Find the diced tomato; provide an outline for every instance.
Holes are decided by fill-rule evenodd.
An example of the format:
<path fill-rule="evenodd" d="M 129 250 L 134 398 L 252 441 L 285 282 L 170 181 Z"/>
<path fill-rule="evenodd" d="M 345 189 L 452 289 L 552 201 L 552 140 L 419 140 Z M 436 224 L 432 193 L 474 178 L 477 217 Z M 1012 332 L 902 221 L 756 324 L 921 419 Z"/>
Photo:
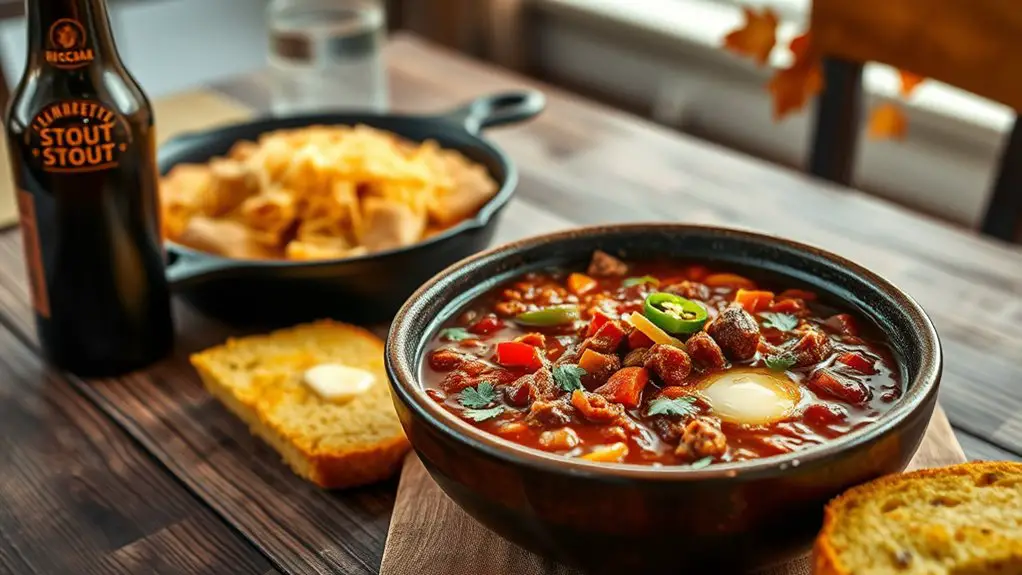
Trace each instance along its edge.
<path fill-rule="evenodd" d="M 847 352 L 837 356 L 837 361 L 860 373 L 867 375 L 872 375 L 877 373 L 873 361 L 858 353 L 852 352 Z"/>
<path fill-rule="evenodd" d="M 801 299 L 807 301 L 814 301 L 817 297 L 814 292 L 797 289 L 786 289 L 777 296 L 778 299 Z"/>
<path fill-rule="evenodd" d="M 542 358 L 539 350 L 535 347 L 521 342 L 511 341 L 501 342 L 496 345 L 496 360 L 498 364 L 509 367 L 524 367 L 528 369 L 537 369 L 542 366 Z"/>
<path fill-rule="evenodd" d="M 841 422 L 845 420 L 847 416 L 847 412 L 840 406 L 828 403 L 814 403 L 806 407 L 803 413 L 803 420 L 807 423 L 818 426 L 825 426 Z"/>
<path fill-rule="evenodd" d="M 614 318 L 601 310 L 598 309 L 592 312 L 592 316 L 586 332 L 586 337 L 589 337 L 595 334 L 597 330 L 609 321 L 610 321 Z"/>
<path fill-rule="evenodd" d="M 709 275 L 709 270 L 705 266 L 697 265 L 686 266 L 683 273 L 684 273 L 686 279 L 690 281 L 701 282 Z M 664 285 L 671 285 L 668 283 L 664 283 Z"/>
<path fill-rule="evenodd" d="M 581 273 L 571 273 L 567 279 L 567 287 L 570 292 L 576 295 L 583 295 L 593 290 L 598 287 L 598 282 L 589 276 Z"/>
<path fill-rule="evenodd" d="M 755 290 L 756 286 L 754 282 L 740 275 L 728 273 L 719 273 L 706 276 L 701 282 L 708 286 L 713 288 L 720 287 L 729 287 L 737 289 Z"/>
<path fill-rule="evenodd" d="M 859 332 L 856 321 L 850 314 L 837 314 L 827 319 L 824 323 L 825 326 L 840 334 L 852 336 L 858 336 Z"/>
<path fill-rule="evenodd" d="M 854 405 L 864 405 L 870 399 L 870 392 L 862 383 L 848 377 L 842 376 L 827 369 L 821 369 L 812 374 L 806 385 L 817 394 L 833 397 Z"/>
<path fill-rule="evenodd" d="M 740 289 L 736 292 L 734 302 L 740 305 L 750 313 L 757 313 L 767 308 L 773 300 L 774 294 L 768 291 Z"/>
<path fill-rule="evenodd" d="M 628 336 L 628 346 L 630 350 L 641 348 L 647 348 L 651 347 L 656 343 L 641 331 L 637 329 L 633 329 Z"/>
<path fill-rule="evenodd" d="M 797 299 L 782 299 L 773 302 L 769 307 L 769 311 L 777 313 L 795 314 L 804 310 L 805 306 L 803 300 Z"/>
<path fill-rule="evenodd" d="M 545 336 L 541 333 L 531 332 L 518 337 L 514 341 L 543 349 L 545 348 L 546 340 Z"/>
<path fill-rule="evenodd" d="M 630 408 L 635 408 L 640 404 L 642 391 L 649 381 L 649 373 L 645 368 L 637 367 L 628 367 L 615 372 L 604 385 L 596 389 L 595 393 L 602 395 L 611 401 L 620 403 Z"/>
<path fill-rule="evenodd" d="M 474 334 L 487 335 L 499 330 L 504 327 L 504 322 L 494 314 L 487 314 L 467 329 Z"/>

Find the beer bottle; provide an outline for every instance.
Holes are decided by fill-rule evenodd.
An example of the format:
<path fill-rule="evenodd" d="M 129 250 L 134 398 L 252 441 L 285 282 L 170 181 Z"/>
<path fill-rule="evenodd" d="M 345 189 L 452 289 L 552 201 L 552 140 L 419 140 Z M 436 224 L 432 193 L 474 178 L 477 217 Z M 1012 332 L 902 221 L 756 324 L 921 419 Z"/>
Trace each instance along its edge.
<path fill-rule="evenodd" d="M 113 375 L 143 366 L 166 354 L 172 344 L 172 326 L 159 223 L 152 109 L 145 95 L 121 62 L 114 43 L 104 0 L 27 0 L 29 48 L 25 73 L 15 90 L 6 116 L 6 128 L 39 340 L 48 360 L 60 367 L 85 376 Z"/>

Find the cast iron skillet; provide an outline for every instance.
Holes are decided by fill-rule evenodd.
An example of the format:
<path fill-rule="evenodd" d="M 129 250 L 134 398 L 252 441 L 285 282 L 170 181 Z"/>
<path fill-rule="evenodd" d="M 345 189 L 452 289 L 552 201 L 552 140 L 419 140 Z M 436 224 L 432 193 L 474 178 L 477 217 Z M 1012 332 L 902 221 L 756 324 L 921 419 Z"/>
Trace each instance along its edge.
<path fill-rule="evenodd" d="M 853 262 L 811 246 L 763 234 L 708 226 L 660 224 L 632 224 L 583 228 L 525 239 L 465 259 L 435 276 L 410 297 L 391 325 L 385 359 L 397 413 L 414 449 L 433 478 L 456 503 L 490 529 L 527 548 L 596 573 L 735 573 L 789 559 L 806 550 L 821 525 L 823 504 L 849 487 L 905 468 L 923 435 L 936 401 L 942 362 L 938 336 L 922 308 L 899 288 Z M 875 322 L 888 339 L 901 366 L 904 395 L 872 424 L 815 447 L 784 455 L 695 469 L 587 462 L 528 448 L 470 426 L 427 396 L 420 377 L 420 366 L 426 347 L 443 323 L 495 285 L 526 273 L 549 268 L 584 269 L 595 248 L 626 258 L 667 258 L 712 265 L 759 280 L 772 279 L 782 285 L 814 290 L 827 304 L 856 313 Z"/>
<path fill-rule="evenodd" d="M 517 187 L 517 171 L 505 153 L 478 134 L 482 129 L 529 120 L 541 112 L 545 103 L 543 95 L 536 91 L 502 93 L 483 97 L 443 114 L 420 116 L 364 114 L 329 114 L 263 119 L 204 132 L 182 135 L 161 146 L 158 156 L 160 173 L 165 175 L 175 164 L 204 162 L 212 157 L 225 154 L 238 139 L 254 140 L 263 132 L 318 124 L 335 125 L 363 124 L 387 130 L 414 141 L 435 140 L 443 147 L 455 149 L 486 167 L 501 189 L 475 216 L 427 240 L 408 247 L 348 259 L 307 262 L 236 260 L 211 255 L 171 242 L 166 242 L 170 264 L 166 272 L 173 287 L 201 312 L 237 324 L 268 325 L 328 317 L 358 322 L 389 320 L 411 292 L 440 269 L 487 246 L 493 234 L 498 217 Z"/>

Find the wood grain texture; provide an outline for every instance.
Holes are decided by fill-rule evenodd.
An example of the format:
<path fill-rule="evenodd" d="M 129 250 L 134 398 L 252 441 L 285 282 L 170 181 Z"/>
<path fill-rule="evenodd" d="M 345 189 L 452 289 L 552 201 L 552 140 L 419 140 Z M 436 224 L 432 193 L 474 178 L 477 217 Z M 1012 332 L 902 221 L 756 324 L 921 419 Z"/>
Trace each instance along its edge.
<path fill-rule="evenodd" d="M 45 368 L 38 358 L 5 328 L 0 328 L 0 487 L 0 573 L 22 574 L 195 573 L 277 573 L 263 556 L 228 527 L 96 409 L 81 398 L 61 377 Z"/>
<path fill-rule="evenodd" d="M 943 401 L 954 420 L 980 438 L 996 436 L 1001 446 L 1022 447 L 1022 419 L 1013 428 L 1010 419 L 1022 410 L 1022 388 L 1014 385 L 1022 372 L 1022 255 L 854 192 L 848 192 L 670 131 L 546 87 L 550 108 L 538 121 L 491 134 L 521 166 L 522 182 L 497 231 L 497 242 L 581 224 L 633 220 L 711 222 L 771 231 L 831 248 L 886 274 L 918 297 L 937 319 L 948 352 Z M 70 377 L 66 380 L 116 422 L 183 484 L 287 573 L 374 573 L 380 564 L 396 483 L 334 494 L 322 491 L 293 476 L 270 449 L 250 436 L 246 428 L 206 394 L 185 359 L 189 352 L 221 342 L 232 330 L 177 305 L 179 339 L 174 355 L 148 369 L 122 378 L 84 382 Z M 387 47 L 394 107 L 406 111 L 435 112 L 482 94 L 534 84 L 399 35 Z M 17 229 L 0 234 L 0 318 L 28 341 L 35 340 Z M 269 101 L 265 74 L 252 74 L 222 89 L 256 108 L 266 109 Z"/>
<path fill-rule="evenodd" d="M 413 453 L 406 460 L 399 487 L 380 575 L 443 575 L 447 573 L 484 573 L 526 575 L 583 575 L 579 571 L 539 557 L 498 536 L 475 521 L 449 498 L 430 477 L 418 458 Z M 938 408 L 916 455 L 909 465 L 910 469 L 940 466 L 963 462 L 965 458 L 944 415 Z M 804 556 L 782 565 L 761 571 L 755 575 L 810 575 L 810 563 Z M 457 538 L 457 545 L 450 544 Z"/>
<path fill-rule="evenodd" d="M 814 46 L 825 56 L 832 56 L 855 62 L 877 61 L 943 81 L 1022 111 L 1022 14 L 1015 0 L 858 0 L 813 0 L 811 25 Z"/>

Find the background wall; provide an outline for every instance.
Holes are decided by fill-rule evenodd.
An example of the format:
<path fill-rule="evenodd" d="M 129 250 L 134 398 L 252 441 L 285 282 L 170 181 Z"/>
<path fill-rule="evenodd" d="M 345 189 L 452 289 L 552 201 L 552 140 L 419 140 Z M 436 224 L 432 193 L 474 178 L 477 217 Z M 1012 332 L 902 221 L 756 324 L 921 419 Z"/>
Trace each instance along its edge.
<path fill-rule="evenodd" d="M 126 64 L 152 98 L 178 91 L 220 78 L 257 69 L 264 65 L 267 42 L 263 13 L 268 0 L 149 0 L 142 2 L 110 2 L 111 19 L 119 49 Z M 11 82 L 16 82 L 24 68 L 26 48 L 26 27 L 24 19 L 4 21 L 0 27 L 0 46 L 4 67 Z"/>

